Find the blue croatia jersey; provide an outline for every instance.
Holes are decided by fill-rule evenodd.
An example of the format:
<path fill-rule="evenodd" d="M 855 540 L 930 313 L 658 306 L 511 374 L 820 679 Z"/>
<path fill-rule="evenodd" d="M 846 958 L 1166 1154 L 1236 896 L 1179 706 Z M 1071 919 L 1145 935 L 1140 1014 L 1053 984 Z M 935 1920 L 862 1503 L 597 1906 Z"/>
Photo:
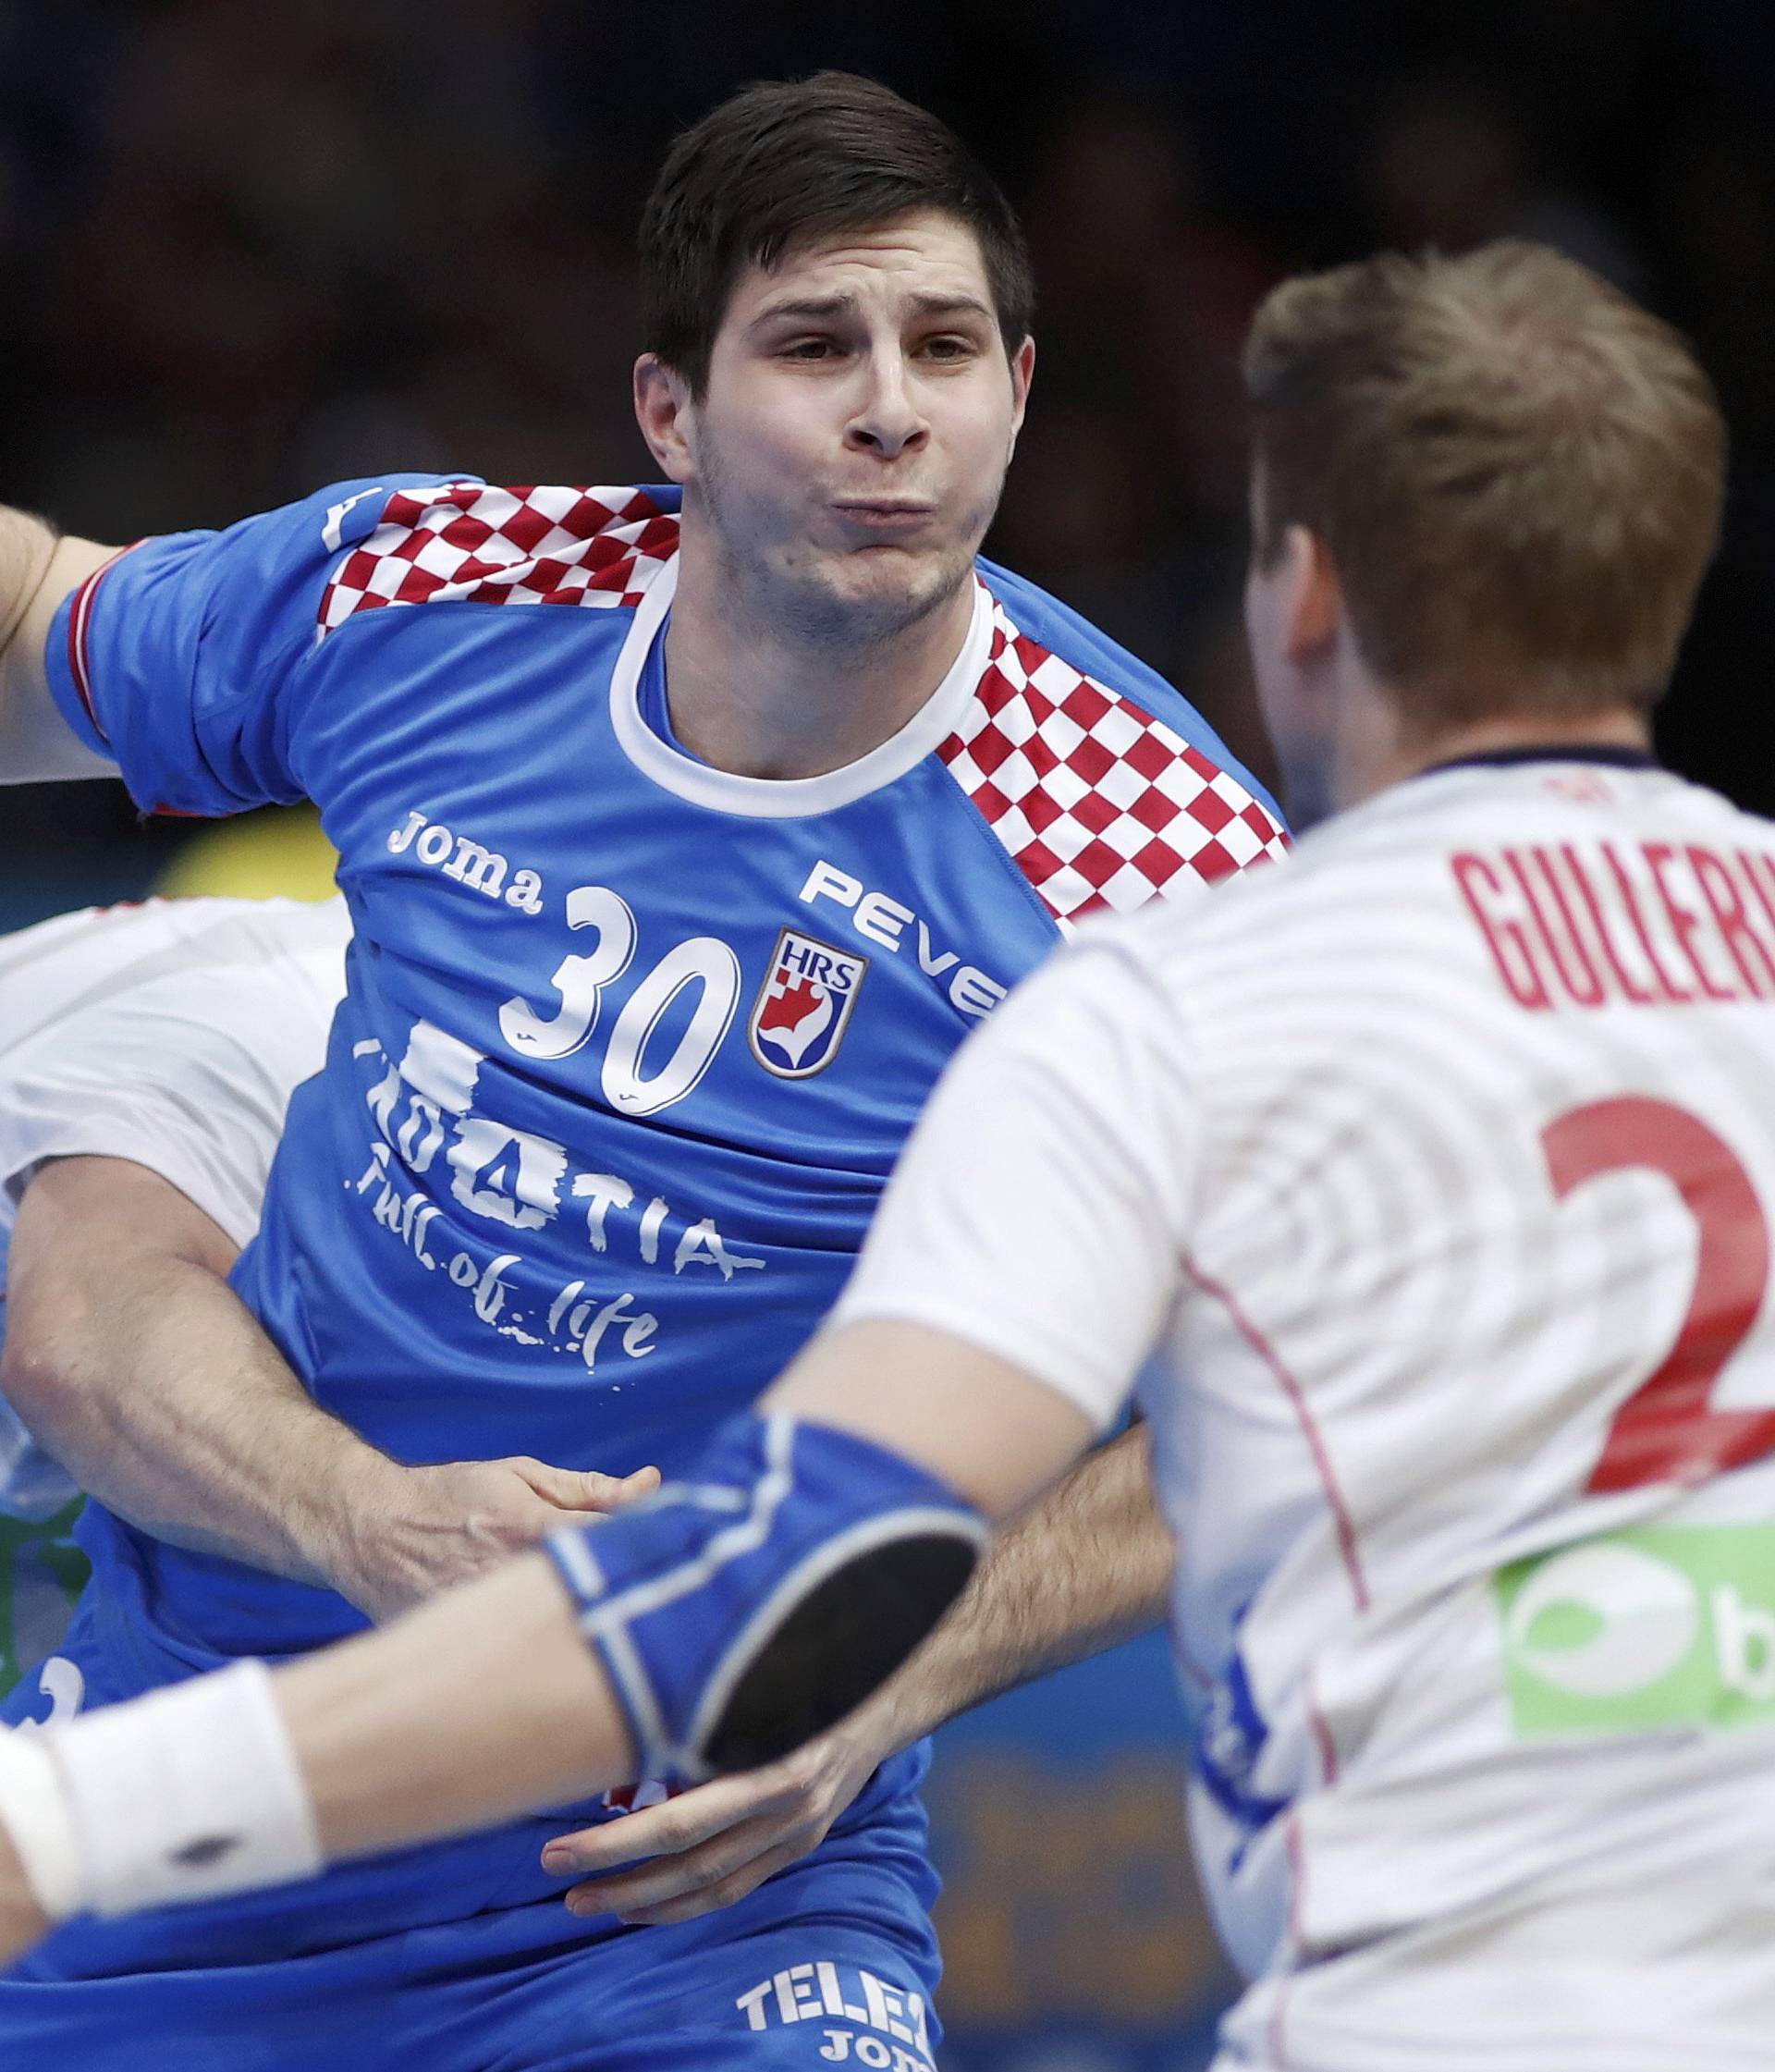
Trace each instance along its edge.
<path fill-rule="evenodd" d="M 941 1067 L 973 1025 L 1083 915 L 1188 895 L 1284 846 L 1276 810 L 1176 693 L 1062 606 L 1004 570 L 980 564 L 969 635 L 949 676 L 904 729 L 861 761 L 820 778 L 770 782 L 721 772 L 682 752 L 661 729 L 660 649 L 679 567 L 675 490 L 527 488 L 408 478 L 341 486 L 223 532 L 150 540 L 112 561 L 65 606 L 49 650 L 53 688 L 76 730 L 116 760 L 142 807 L 209 815 L 307 795 L 337 848 L 356 932 L 324 1072 L 296 1093 L 256 1239 L 234 1282 L 322 1405 L 403 1463 L 516 1455 L 611 1472 L 683 1466 L 715 1422 L 752 1401 L 814 1330 L 838 1293 L 900 1147 Z M 95 1504 L 83 1529 L 100 1591 L 174 1663 L 303 1650 L 362 1624 L 341 1598 L 141 1534 Z M 876 1798 L 906 1787 L 915 1763 L 885 1772 Z"/>

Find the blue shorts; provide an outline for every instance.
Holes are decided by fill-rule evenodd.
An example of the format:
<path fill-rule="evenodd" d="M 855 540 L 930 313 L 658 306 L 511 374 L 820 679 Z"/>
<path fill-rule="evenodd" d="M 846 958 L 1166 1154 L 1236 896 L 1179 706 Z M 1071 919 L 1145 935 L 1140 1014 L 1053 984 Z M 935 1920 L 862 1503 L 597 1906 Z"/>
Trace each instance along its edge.
<path fill-rule="evenodd" d="M 349 1864 L 300 1886 L 110 1922 L 80 1919 L 0 1979 L 0 2066 L 102 2072 L 822 2072 L 838 2064 L 885 2072 L 930 2072 L 937 2026 L 929 2007 L 940 1966 L 927 1913 L 937 1885 L 924 1853 L 924 1817 L 914 1793 L 876 1784 L 817 1850 L 733 1906 L 679 1926 L 627 1928 L 609 1916 L 579 1920 L 561 1903 L 569 1882 L 540 1871 L 542 1843 L 590 1820 L 594 1808 L 569 1808 L 484 1836 Z M 50 1679 L 64 1695 L 79 1681 L 88 1706 L 112 1702 L 181 1673 L 156 1638 L 133 1623 L 124 1634 L 90 1590 L 58 1657 L 74 1664 Z M 0 1708 L 7 1722 L 43 1717 L 50 1708 L 33 1674 Z"/>

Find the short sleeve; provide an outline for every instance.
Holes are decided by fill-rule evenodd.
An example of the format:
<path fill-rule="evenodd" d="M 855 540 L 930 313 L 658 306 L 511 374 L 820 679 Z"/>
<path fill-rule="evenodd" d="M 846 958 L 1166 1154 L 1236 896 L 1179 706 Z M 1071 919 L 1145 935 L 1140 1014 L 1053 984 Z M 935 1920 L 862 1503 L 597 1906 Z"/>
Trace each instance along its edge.
<path fill-rule="evenodd" d="M 833 1314 L 835 1324 L 888 1317 L 944 1329 L 1014 1364 L 1076 1403 L 1101 1429 L 1112 1423 L 1178 1298 L 1200 1133 L 1181 1033 L 1158 987 L 1135 957 L 1102 929 L 1052 959 L 963 1048 L 948 1070 L 898 1166 L 854 1274 Z"/>
<path fill-rule="evenodd" d="M 116 987 L 83 1001 L 0 1058 L 0 1191 L 15 1202 L 32 1172 L 48 1159 L 75 1156 L 118 1157 L 144 1166 L 178 1188 L 239 1245 L 257 1230 L 268 1172 L 292 1089 L 322 1065 L 332 1013 L 343 987 L 343 954 L 348 927 L 341 901 L 312 909 L 271 901 L 260 910 L 241 901 L 240 913 L 141 963 Z"/>
<path fill-rule="evenodd" d="M 150 538 L 115 557 L 65 600 L 51 629 L 45 658 L 51 690 L 65 718 L 84 742 L 116 762 L 133 797 L 144 810 L 216 815 L 309 795 L 292 742 L 329 575 L 346 551 L 374 529 L 394 492 L 435 479 L 403 475 L 331 486 L 306 499 L 216 532 L 192 532 Z"/>

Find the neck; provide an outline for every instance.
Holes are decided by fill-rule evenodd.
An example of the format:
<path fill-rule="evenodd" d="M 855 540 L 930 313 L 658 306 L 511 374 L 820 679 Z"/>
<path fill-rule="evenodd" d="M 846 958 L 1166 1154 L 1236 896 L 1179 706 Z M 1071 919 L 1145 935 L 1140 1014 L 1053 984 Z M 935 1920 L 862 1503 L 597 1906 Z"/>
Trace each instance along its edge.
<path fill-rule="evenodd" d="M 956 662 L 973 621 L 974 586 L 971 580 L 920 619 L 884 634 L 861 622 L 848 639 L 841 624 L 798 629 L 792 612 L 772 612 L 753 586 L 728 581 L 705 543 L 693 540 L 687 526 L 680 551 L 680 571 L 666 640 L 668 703 L 674 732 L 687 749 L 719 770 L 753 778 L 783 780 L 821 776 L 858 761 L 893 736 L 919 712 Z"/>
<path fill-rule="evenodd" d="M 1649 717 L 1638 709 L 1623 705 L 1584 715 L 1512 714 L 1434 730 L 1414 730 L 1402 723 L 1395 701 L 1377 693 L 1342 743 L 1342 803 L 1352 805 L 1391 785 L 1445 763 L 1497 753 L 1544 748 L 1555 753 L 1595 747 L 1649 749 L 1651 742 Z"/>

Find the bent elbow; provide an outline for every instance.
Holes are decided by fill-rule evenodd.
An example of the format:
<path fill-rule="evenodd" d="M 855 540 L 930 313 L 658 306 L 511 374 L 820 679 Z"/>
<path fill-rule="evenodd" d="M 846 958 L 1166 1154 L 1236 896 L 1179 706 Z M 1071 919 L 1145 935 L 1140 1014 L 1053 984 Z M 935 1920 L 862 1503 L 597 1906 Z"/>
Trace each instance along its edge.
<path fill-rule="evenodd" d="M 36 1437 L 41 1424 L 52 1421 L 58 1407 L 65 1405 L 78 1392 L 78 1382 L 66 1359 L 57 1356 L 54 1348 L 33 1344 L 29 1330 L 13 1326 L 0 1350 L 0 1395 Z"/>

